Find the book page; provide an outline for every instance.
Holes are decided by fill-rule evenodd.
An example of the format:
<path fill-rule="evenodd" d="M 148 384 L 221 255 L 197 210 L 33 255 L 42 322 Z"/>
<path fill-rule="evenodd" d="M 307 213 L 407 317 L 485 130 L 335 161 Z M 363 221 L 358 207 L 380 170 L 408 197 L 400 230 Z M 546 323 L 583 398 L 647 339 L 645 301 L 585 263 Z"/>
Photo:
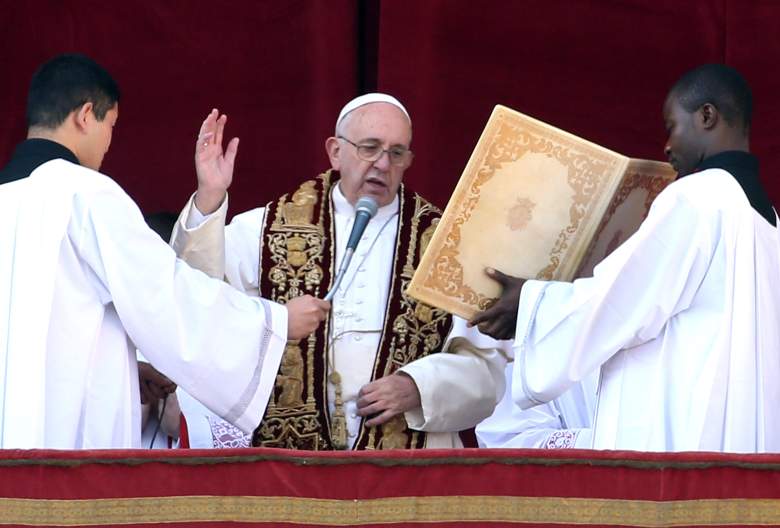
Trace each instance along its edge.
<path fill-rule="evenodd" d="M 554 159 L 540 153 L 526 153 L 516 161 L 504 164 L 480 188 L 480 203 L 485 205 L 474 209 L 468 221 L 461 226 L 461 238 L 469 243 L 459 243 L 459 262 L 470 264 L 463 267 L 463 282 L 491 297 L 499 296 L 500 287 L 483 273 L 484 267 L 489 265 L 506 273 L 526 278 L 534 278 L 548 265 L 549 255 L 553 252 L 556 240 L 545 233 L 549 227 L 569 224 L 569 208 L 577 192 L 567 183 L 567 169 Z M 523 188 L 515 188 L 515 182 L 519 174 L 525 179 Z M 556 188 L 557 192 L 549 192 L 549 188 Z"/>
<path fill-rule="evenodd" d="M 416 298 L 466 318 L 485 308 L 500 293 L 500 287 L 483 273 L 488 265 L 509 274 L 528 278 L 571 280 L 580 266 L 628 163 L 628 158 L 503 106 L 497 106 L 479 140 L 407 291 Z"/>
<path fill-rule="evenodd" d="M 624 177 L 607 210 L 594 238 L 586 258 L 576 276 L 581 277 L 592 276 L 594 267 L 634 233 L 646 217 L 652 203 L 656 196 L 678 176 L 669 163 L 637 159 L 631 159 L 629 163 Z"/>

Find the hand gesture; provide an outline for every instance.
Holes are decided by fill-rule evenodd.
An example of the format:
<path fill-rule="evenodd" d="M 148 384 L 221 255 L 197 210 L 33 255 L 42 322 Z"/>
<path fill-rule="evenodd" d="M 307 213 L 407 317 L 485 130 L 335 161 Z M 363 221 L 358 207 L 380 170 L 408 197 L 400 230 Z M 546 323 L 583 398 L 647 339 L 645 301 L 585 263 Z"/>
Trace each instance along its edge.
<path fill-rule="evenodd" d="M 316 330 L 319 325 L 325 318 L 331 306 L 329 302 L 314 297 L 310 295 L 304 295 L 289 300 L 286 304 L 288 315 L 288 340 L 299 340 L 304 338 Z"/>
<path fill-rule="evenodd" d="M 509 276 L 491 268 L 486 268 L 485 273 L 493 279 L 500 283 L 502 287 L 501 297 L 489 308 L 481 312 L 469 321 L 468 326 L 477 326 L 480 332 L 496 339 L 509 339 L 514 337 L 517 321 L 518 306 L 521 292 L 525 279 Z"/>
<path fill-rule="evenodd" d="M 155 404 L 160 399 L 175 391 L 177 386 L 169 379 L 154 368 L 151 364 L 144 362 L 138 362 L 139 387 L 141 396 L 141 403 L 146 404 Z"/>
<path fill-rule="evenodd" d="M 198 185 L 195 201 L 198 210 L 205 214 L 213 213 L 221 204 L 232 181 L 233 171 L 239 141 L 238 137 L 231 139 L 225 151 L 222 146 L 224 129 L 227 119 L 225 114 L 220 115 L 218 109 L 213 109 L 202 123 L 195 147 L 195 163 Z"/>
<path fill-rule="evenodd" d="M 383 424 L 397 415 L 421 406 L 421 398 L 416 384 L 412 378 L 403 372 L 398 372 L 366 384 L 360 389 L 357 402 L 357 414 L 361 416 L 372 416 L 365 424 L 370 427 Z"/>

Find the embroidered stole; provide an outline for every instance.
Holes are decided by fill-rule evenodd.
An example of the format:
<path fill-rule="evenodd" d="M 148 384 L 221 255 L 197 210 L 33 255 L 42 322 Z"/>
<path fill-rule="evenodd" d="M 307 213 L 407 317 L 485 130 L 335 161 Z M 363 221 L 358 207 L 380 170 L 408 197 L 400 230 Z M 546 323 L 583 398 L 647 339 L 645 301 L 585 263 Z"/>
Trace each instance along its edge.
<path fill-rule="evenodd" d="M 328 171 L 314 180 L 306 181 L 294 192 L 269 203 L 266 207 L 260 253 L 259 281 L 261 296 L 281 303 L 305 293 L 322 298 L 330 287 L 335 274 L 335 239 L 331 188 L 339 180 L 337 171 Z M 382 334 L 372 373 L 372 380 L 388 375 L 410 362 L 440 350 L 451 327 L 451 316 L 444 311 L 431 307 L 405 295 L 406 289 L 438 222 L 441 212 L 421 197 L 401 186 L 396 247 Z M 327 355 L 329 320 L 325 320 L 316 332 L 300 342 L 289 342 L 284 353 L 266 414 L 253 435 L 253 445 L 257 446 L 317 450 L 335 449 L 331 434 L 332 421 L 328 409 L 328 364 Z M 402 414 L 380 426 L 367 428 L 363 418 L 353 449 L 423 448 L 425 444 L 425 433 L 409 429 Z"/>

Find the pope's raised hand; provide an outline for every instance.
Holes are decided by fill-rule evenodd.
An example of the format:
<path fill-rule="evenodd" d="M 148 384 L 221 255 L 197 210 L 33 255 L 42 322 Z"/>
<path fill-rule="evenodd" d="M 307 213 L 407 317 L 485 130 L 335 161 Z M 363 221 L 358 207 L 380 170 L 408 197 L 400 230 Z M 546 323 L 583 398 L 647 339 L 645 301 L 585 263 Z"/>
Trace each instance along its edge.
<path fill-rule="evenodd" d="M 232 182 L 233 170 L 239 141 L 238 137 L 231 140 L 223 151 L 223 135 L 227 118 L 225 114 L 220 115 L 218 109 L 213 109 L 202 123 L 195 147 L 195 164 L 198 184 L 198 188 L 195 198 L 195 206 L 204 214 L 211 214 L 222 204 L 228 188 Z"/>

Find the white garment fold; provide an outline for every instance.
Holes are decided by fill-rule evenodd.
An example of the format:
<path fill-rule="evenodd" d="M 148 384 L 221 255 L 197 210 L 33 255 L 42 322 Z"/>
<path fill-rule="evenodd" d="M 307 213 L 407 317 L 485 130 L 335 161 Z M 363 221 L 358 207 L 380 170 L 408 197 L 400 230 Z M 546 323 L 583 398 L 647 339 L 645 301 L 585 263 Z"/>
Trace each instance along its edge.
<path fill-rule="evenodd" d="M 478 424 L 475 431 L 480 447 L 495 448 L 545 448 L 549 449 L 572 448 L 590 448 L 592 444 L 592 429 L 596 403 L 597 373 L 591 373 L 581 382 L 574 385 L 556 399 L 524 410 L 519 407 L 512 399 L 512 384 L 513 364 L 509 363 L 505 369 L 506 387 L 504 396 L 495 409 L 492 415 Z"/>
<path fill-rule="evenodd" d="M 664 451 L 701 450 L 741 452 L 780 451 L 780 418 L 772 409 L 780 399 L 780 248 L 778 230 L 753 210 L 737 181 L 723 169 L 711 169 L 682 178 L 659 194 L 640 230 L 595 268 L 593 277 L 569 283 L 529 281 L 524 285 L 518 310 L 513 397 L 524 408 L 552 400 L 600 367 L 601 378 L 594 430 L 595 448 Z"/>
<path fill-rule="evenodd" d="M 137 346 L 157 369 L 207 403 L 212 410 L 250 432 L 263 412 L 270 393 L 259 390 L 267 376 L 275 377 L 286 341 L 286 308 L 240 294 L 228 286 L 188 267 L 147 227 L 136 205 L 112 180 L 96 172 L 62 160 L 53 160 L 38 167 L 30 177 L 0 187 L 0 332 L 0 446 L 7 448 L 89 448 L 138 447 L 140 443 L 140 403 L 135 352 Z"/>

